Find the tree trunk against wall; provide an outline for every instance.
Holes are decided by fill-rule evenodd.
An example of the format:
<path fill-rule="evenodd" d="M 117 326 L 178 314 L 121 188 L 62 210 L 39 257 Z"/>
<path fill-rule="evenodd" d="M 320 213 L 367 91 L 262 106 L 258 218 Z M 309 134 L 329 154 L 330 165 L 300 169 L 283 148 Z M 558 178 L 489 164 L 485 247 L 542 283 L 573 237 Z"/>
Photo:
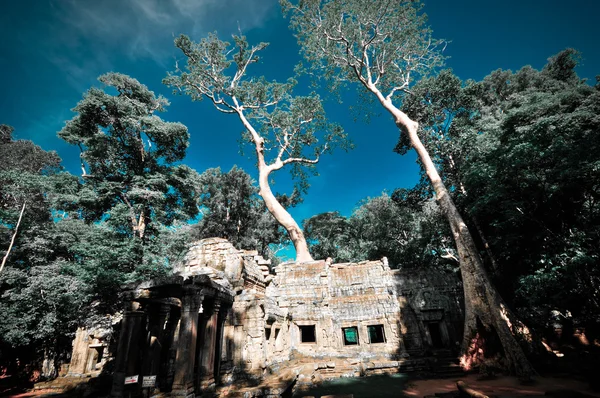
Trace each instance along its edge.
<path fill-rule="evenodd" d="M 521 333 L 528 334 L 528 330 L 521 325 L 515 318 L 514 314 L 508 309 L 489 279 L 483 266 L 481 258 L 470 233 L 447 190 L 428 152 L 418 137 L 418 123 L 412 120 L 408 116 L 393 105 L 391 99 L 386 99 L 377 88 L 371 85 L 369 88 L 378 98 L 383 107 L 391 113 L 398 128 L 409 137 L 412 146 L 416 151 L 436 194 L 436 198 L 450 225 L 457 249 L 463 283 L 465 302 L 465 323 L 463 340 L 461 349 L 463 360 L 467 361 L 470 349 L 473 345 L 483 347 L 484 352 L 495 348 L 489 346 L 489 339 L 484 339 L 482 334 L 492 335 L 497 334 L 503 352 L 508 363 L 508 368 L 520 377 L 526 379 L 530 378 L 534 372 L 522 349 L 516 340 L 514 334 Z"/>

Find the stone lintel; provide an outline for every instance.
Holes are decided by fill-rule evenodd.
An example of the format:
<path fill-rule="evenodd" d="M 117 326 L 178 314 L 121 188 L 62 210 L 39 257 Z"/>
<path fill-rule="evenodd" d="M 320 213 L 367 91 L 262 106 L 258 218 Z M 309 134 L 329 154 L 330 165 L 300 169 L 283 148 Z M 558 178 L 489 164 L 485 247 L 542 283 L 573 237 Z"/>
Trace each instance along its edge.
<path fill-rule="evenodd" d="M 159 304 L 163 305 L 167 305 L 181 308 L 182 304 L 180 299 L 175 297 L 161 298 L 153 298 L 139 297 L 134 300 L 142 303 Z"/>

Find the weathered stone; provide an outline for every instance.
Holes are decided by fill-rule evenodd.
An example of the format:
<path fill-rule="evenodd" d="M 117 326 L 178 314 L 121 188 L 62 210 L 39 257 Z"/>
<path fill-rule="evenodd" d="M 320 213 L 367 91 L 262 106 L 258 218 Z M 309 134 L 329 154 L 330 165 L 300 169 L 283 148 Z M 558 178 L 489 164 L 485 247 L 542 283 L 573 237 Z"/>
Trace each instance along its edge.
<path fill-rule="evenodd" d="M 135 311 L 136 322 L 123 323 L 117 358 L 113 394 L 140 394 L 140 384 L 123 388 L 124 376 L 156 374 L 157 386 L 153 394 L 189 395 L 212 394 L 217 384 L 230 385 L 241 377 L 259 386 L 239 389 L 239 396 L 279 396 L 297 378 L 297 384 L 307 386 L 331 377 L 355 377 L 362 374 L 383 374 L 397 371 L 427 369 L 431 364 L 412 360 L 427 350 L 438 348 L 452 349 L 459 336 L 462 316 L 460 284 L 454 275 L 428 270 L 392 270 L 386 260 L 355 263 L 332 264 L 331 260 L 301 263 L 286 262 L 274 267 L 256 251 L 238 250 L 225 239 L 211 238 L 192 243 L 181 263 L 176 265 L 174 275 L 124 287 L 124 296 L 130 316 Z M 69 374 L 85 374 L 93 360 L 93 350 L 103 341 L 83 329 L 77 331 Z M 166 309 L 162 318 L 155 313 L 156 305 Z"/>

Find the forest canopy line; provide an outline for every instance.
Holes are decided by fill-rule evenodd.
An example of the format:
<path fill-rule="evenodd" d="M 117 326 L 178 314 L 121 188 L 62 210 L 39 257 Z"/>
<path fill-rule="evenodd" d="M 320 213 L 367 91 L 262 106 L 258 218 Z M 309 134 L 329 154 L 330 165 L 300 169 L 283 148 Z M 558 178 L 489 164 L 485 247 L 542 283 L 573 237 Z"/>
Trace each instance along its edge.
<path fill-rule="evenodd" d="M 594 85 L 575 73 L 581 56 L 574 48 L 555 53 L 540 70 L 527 65 L 516 71 L 497 69 L 479 81 L 461 79 L 443 65 L 445 41 L 435 39 L 418 2 L 378 1 L 338 0 L 282 1 L 304 60 L 298 75 L 281 83 L 261 76 L 262 56 L 270 51 L 267 43 L 252 44 L 243 34 L 233 35 L 231 44 L 215 33 L 198 40 L 182 35 L 175 39 L 177 66 L 163 81 L 165 86 L 196 101 L 207 100 L 214 109 L 198 107 L 197 119 L 212 111 L 237 120 L 242 144 L 251 146 L 257 169 L 195 169 L 185 164 L 192 140 L 221 132 L 188 128 L 180 122 L 163 120 L 170 102 L 133 77 L 113 72 L 100 75 L 98 84 L 85 92 L 57 136 L 79 151 L 81 174 L 69 173 L 57 153 L 16 137 L 13 127 L 0 124 L 0 247 L 4 261 L 0 272 L 0 362 L 16 356 L 35 363 L 45 354 L 57 362 L 70 348 L 75 328 L 87 322 L 112 322 L 108 316 L 120 311 L 119 292 L 123 284 L 167 275 L 192 241 L 210 237 L 224 237 L 239 248 L 254 249 L 277 264 L 293 246 L 298 263 L 329 258 L 338 263 L 387 258 L 392 268 L 417 269 L 425 266 L 461 274 L 465 290 L 466 312 L 463 360 L 473 364 L 484 360 L 473 347 L 474 341 L 495 332 L 498 345 L 485 349 L 505 355 L 502 367 L 525 378 L 535 373 L 529 362 L 536 349 L 530 330 L 543 335 L 558 320 L 600 331 L 600 248 L 600 75 Z M 335 209 L 300 220 L 293 210 L 319 181 L 317 168 L 335 167 L 337 156 L 361 157 L 361 147 L 353 148 L 352 120 L 330 116 L 330 89 L 337 95 L 358 87 L 371 114 L 386 110 L 382 118 L 392 117 L 399 139 L 392 149 L 401 156 L 418 152 L 420 182 L 412 187 L 389 186 L 380 196 L 364 198 L 349 215 Z M 278 193 L 273 176 L 282 168 L 290 169 L 292 183 L 286 193 Z M 382 170 L 365 163 L 368 173 L 400 174 L 404 170 Z M 373 140 L 380 140 L 380 131 L 358 131 Z M 316 92 L 309 92 L 308 76 L 316 80 Z M 349 94 L 343 106 L 356 105 Z"/>

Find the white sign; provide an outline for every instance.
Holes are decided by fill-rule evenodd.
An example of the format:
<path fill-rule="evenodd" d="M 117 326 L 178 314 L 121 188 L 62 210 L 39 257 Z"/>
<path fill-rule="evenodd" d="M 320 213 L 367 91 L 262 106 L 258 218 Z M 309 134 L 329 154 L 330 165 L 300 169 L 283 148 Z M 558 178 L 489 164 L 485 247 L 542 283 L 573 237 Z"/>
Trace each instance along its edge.
<path fill-rule="evenodd" d="M 135 375 L 133 376 L 129 376 L 125 378 L 125 380 L 124 384 L 133 384 L 138 383 L 138 376 L 140 375 Z"/>
<path fill-rule="evenodd" d="M 151 375 L 153 376 L 144 376 L 143 379 L 142 384 L 142 388 L 153 387 L 155 387 L 156 383 L 156 375 Z"/>

